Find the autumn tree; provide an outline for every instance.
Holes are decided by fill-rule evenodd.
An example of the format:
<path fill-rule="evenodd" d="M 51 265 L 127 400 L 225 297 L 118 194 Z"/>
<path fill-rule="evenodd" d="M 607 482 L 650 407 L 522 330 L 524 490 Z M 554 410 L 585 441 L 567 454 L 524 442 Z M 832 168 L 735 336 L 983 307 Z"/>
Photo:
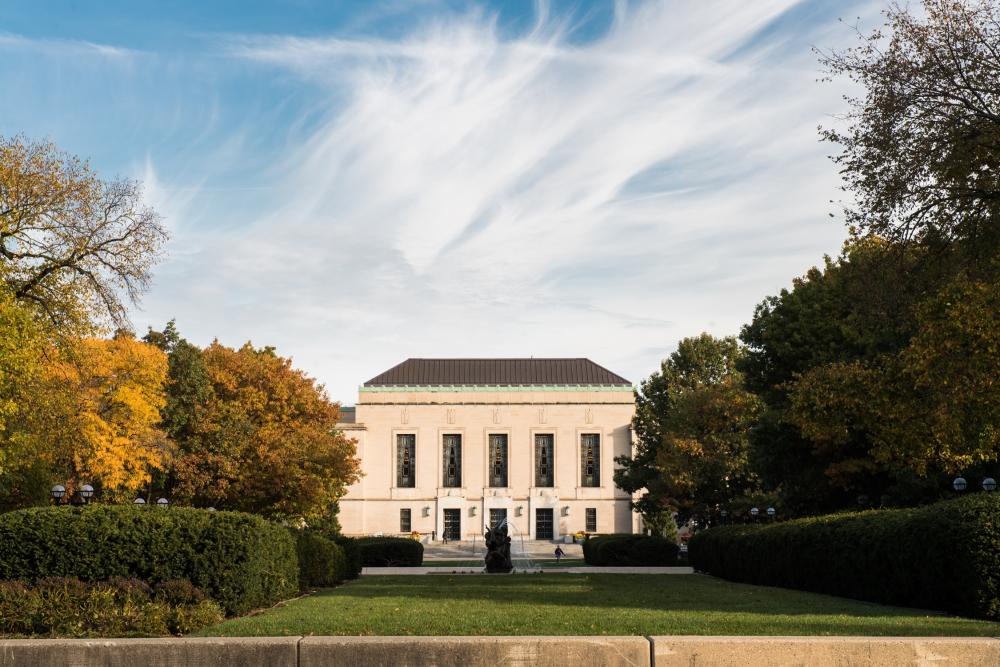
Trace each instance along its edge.
<path fill-rule="evenodd" d="M 993 267 L 1000 244 L 1000 69 L 1000 5 L 990 0 L 924 0 L 922 11 L 913 5 L 893 3 L 886 12 L 886 26 L 869 34 L 861 34 L 857 47 L 821 56 L 831 77 L 845 77 L 858 84 L 862 94 L 847 98 L 849 109 L 843 118 L 845 129 L 827 128 L 823 137 L 841 147 L 836 158 L 852 201 L 846 215 L 855 235 L 880 237 L 895 242 L 915 241 L 939 251 L 956 245 L 969 269 Z"/>
<path fill-rule="evenodd" d="M 178 453 L 167 482 L 170 494 L 177 502 L 239 510 L 286 518 L 318 518 L 329 515 L 335 502 L 359 476 L 354 442 L 335 429 L 340 408 L 328 399 L 322 387 L 269 347 L 256 349 L 248 343 L 237 351 L 215 342 L 203 351 L 177 336 L 169 345 L 170 369 L 167 404 L 163 413 L 163 427 L 176 441 Z M 163 341 L 162 332 L 152 332 L 146 339 Z"/>
<path fill-rule="evenodd" d="M 101 180 L 85 162 L 56 148 L 51 142 L 33 142 L 17 136 L 10 138 L 0 137 L 0 279 L 18 301 L 29 305 L 63 331 L 88 332 L 93 325 L 123 326 L 127 320 L 126 305 L 136 302 L 150 280 L 150 269 L 159 257 L 167 235 L 156 212 L 143 202 L 140 183 L 127 179 Z"/>
<path fill-rule="evenodd" d="M 702 512 L 754 490 L 755 482 L 748 460 L 748 433 L 760 409 L 759 399 L 743 388 L 743 376 L 736 366 L 743 353 L 735 338 L 716 338 L 708 334 L 682 340 L 673 354 L 661 364 L 661 370 L 643 381 L 636 395 L 636 414 L 632 427 L 637 440 L 635 457 L 619 457 L 615 481 L 620 488 L 632 494 L 643 493 L 633 504 L 650 525 L 658 525 L 665 511 Z"/>
<path fill-rule="evenodd" d="M 130 500 L 149 483 L 153 471 L 165 466 L 171 454 L 165 435 L 157 428 L 164 399 L 163 387 L 166 377 L 166 359 L 162 352 L 125 334 L 121 334 L 110 340 L 101 339 L 61 340 L 62 347 L 50 350 L 43 366 L 27 380 L 30 400 L 13 420 L 9 420 L 3 438 L 17 453 L 7 468 L 8 480 L 32 479 L 39 488 L 25 489 L 6 500 L 6 505 L 31 504 L 54 482 L 63 483 L 71 493 L 83 483 L 93 484 L 105 500 Z"/>

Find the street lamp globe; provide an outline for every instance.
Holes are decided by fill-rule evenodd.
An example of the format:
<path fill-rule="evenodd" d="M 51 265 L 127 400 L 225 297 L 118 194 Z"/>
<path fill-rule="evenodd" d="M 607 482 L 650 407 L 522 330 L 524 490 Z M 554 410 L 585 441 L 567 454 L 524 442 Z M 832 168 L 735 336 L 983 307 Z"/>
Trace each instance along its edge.
<path fill-rule="evenodd" d="M 89 484 L 85 484 L 80 488 L 79 493 L 82 498 L 87 499 L 91 498 L 94 494 L 94 488 Z"/>
<path fill-rule="evenodd" d="M 759 508 L 755 507 L 751 507 L 750 513 L 755 519 L 759 514 Z"/>
<path fill-rule="evenodd" d="M 725 508 L 720 511 L 720 515 L 724 518 L 728 516 L 728 512 Z"/>
<path fill-rule="evenodd" d="M 776 514 L 776 511 L 774 507 L 768 507 L 766 511 L 768 516 L 771 518 L 774 518 Z"/>
<path fill-rule="evenodd" d="M 967 482 L 965 478 L 961 477 L 956 477 L 953 482 L 953 486 L 954 490 L 958 492 L 964 492 L 967 488 Z"/>
<path fill-rule="evenodd" d="M 147 502 L 141 497 L 138 497 L 132 502 L 136 505 L 143 505 Z"/>
<path fill-rule="evenodd" d="M 992 492 L 996 490 L 997 486 L 997 483 L 995 479 L 991 477 L 988 477 L 983 480 L 982 485 L 983 489 L 988 492 Z"/>
<path fill-rule="evenodd" d="M 168 499 L 162 497 L 157 500 L 157 505 L 161 507 L 166 507 L 169 503 Z"/>
<path fill-rule="evenodd" d="M 66 491 L 64 486 L 60 484 L 55 484 L 52 488 L 50 492 L 51 497 L 57 500 L 62 499 L 65 495 Z"/>

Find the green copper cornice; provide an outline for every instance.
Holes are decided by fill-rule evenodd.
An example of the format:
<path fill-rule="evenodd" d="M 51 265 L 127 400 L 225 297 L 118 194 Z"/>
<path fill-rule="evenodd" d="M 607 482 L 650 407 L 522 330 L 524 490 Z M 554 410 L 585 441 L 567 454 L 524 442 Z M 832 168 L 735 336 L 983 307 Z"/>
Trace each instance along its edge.
<path fill-rule="evenodd" d="M 631 394 L 633 390 L 632 386 L 614 385 L 404 385 L 386 385 L 366 386 L 362 385 L 358 388 L 360 392 L 383 393 L 421 392 L 478 392 L 482 393 L 515 392 L 626 392 Z"/>

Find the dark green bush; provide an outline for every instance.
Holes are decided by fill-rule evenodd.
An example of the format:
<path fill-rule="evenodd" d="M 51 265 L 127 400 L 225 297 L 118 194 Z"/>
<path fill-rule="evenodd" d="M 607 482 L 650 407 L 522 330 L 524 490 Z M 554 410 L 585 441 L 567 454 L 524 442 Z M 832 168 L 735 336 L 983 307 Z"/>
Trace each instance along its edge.
<path fill-rule="evenodd" d="M 366 537 L 357 539 L 356 543 L 360 551 L 362 564 L 367 567 L 400 566 L 418 566 L 422 565 L 424 547 L 416 540 L 408 538 L 390 537 Z"/>
<path fill-rule="evenodd" d="M 332 541 L 309 530 L 296 530 L 296 541 L 299 564 L 299 584 L 301 589 L 313 587 L 330 587 L 349 578 L 349 572 L 347 560 L 343 549 Z"/>
<path fill-rule="evenodd" d="M 155 599 L 171 605 L 196 604 L 205 599 L 204 594 L 188 580 L 184 579 L 174 579 L 161 582 L 155 586 L 154 591 Z"/>
<path fill-rule="evenodd" d="M 355 579 L 360 576 L 363 566 L 362 552 L 357 538 L 342 536 L 337 536 L 332 538 L 344 551 L 346 563 L 346 579 Z"/>
<path fill-rule="evenodd" d="M 186 634 L 222 620 L 223 612 L 218 603 L 205 599 L 201 591 L 184 581 L 175 581 L 168 588 L 177 591 L 184 591 L 184 595 L 174 596 L 197 601 L 173 603 L 151 598 L 148 586 L 134 580 L 120 578 L 88 584 L 73 577 L 46 577 L 31 587 L 21 582 L 0 581 L 0 635 L 66 637 L 97 637 L 160 636 L 170 634 Z"/>
<path fill-rule="evenodd" d="M 233 512 L 215 512 L 197 509 L 97 505 L 86 507 L 56 507 L 21 510 L 0 515 L 0 578 L 34 582 L 49 576 L 77 577 L 85 581 L 100 581 L 115 577 L 134 577 L 153 584 L 173 579 L 188 579 L 231 614 L 242 613 L 289 597 L 297 593 L 298 567 L 294 540 L 285 528 L 256 516 Z"/>
<path fill-rule="evenodd" d="M 677 565 L 679 548 L 675 542 L 662 537 L 631 534 L 612 534 L 590 537 L 583 542 L 584 561 L 589 565 L 606 566 L 670 566 Z"/>
<path fill-rule="evenodd" d="M 695 535 L 689 543 L 689 559 L 694 569 L 735 581 L 806 590 L 875 602 L 939 610 L 1000 621 L 1000 496 L 976 494 L 967 497 L 912 509 L 873 511 L 808 518 L 761 526 L 730 526 L 713 528 Z"/>

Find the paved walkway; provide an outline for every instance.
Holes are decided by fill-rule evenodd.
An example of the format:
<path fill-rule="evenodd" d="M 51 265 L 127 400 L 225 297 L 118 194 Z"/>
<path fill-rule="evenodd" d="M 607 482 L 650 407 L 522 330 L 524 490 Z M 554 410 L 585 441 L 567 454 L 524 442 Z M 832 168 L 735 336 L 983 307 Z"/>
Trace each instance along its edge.
<path fill-rule="evenodd" d="M 464 541 L 453 541 L 448 543 L 436 542 L 424 544 L 424 560 L 466 560 L 479 559 L 485 557 L 485 545 L 483 539 Z M 554 558 L 554 552 L 557 546 L 561 547 L 564 552 L 566 558 L 583 558 L 582 545 L 578 543 L 567 544 L 545 540 L 526 540 L 522 542 L 517 538 L 513 538 L 511 546 L 511 555 L 513 559 L 524 558 L 535 560 L 546 558 Z"/>
<path fill-rule="evenodd" d="M 539 573 L 552 574 L 556 573 L 579 574 L 654 574 L 677 575 L 693 574 L 693 568 L 689 567 L 611 567 L 582 566 L 578 567 L 553 567 L 535 568 L 528 570 L 515 570 L 515 573 Z M 413 575 L 458 574 L 485 575 L 484 568 L 478 567 L 459 566 L 454 568 L 444 567 L 364 567 L 361 575 Z"/>

